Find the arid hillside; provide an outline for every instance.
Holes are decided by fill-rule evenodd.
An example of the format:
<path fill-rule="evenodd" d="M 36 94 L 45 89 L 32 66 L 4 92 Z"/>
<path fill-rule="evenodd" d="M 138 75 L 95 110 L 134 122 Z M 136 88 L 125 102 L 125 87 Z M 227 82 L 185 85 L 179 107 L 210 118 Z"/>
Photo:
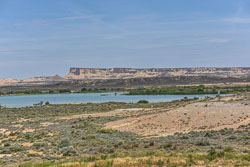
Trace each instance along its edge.
<path fill-rule="evenodd" d="M 153 87 L 175 85 L 209 84 L 250 84 L 250 67 L 243 68 L 239 67 L 237 68 L 161 68 L 143 69 L 121 68 L 105 69 L 83 68 L 71 68 L 69 74 L 63 77 L 57 75 L 48 77 L 35 77 L 28 79 L 0 79 L 0 91 L 28 90 L 31 89 L 45 90 L 56 89 L 66 89 L 78 90 L 83 87 L 92 88 L 126 88 L 149 87 Z"/>
<path fill-rule="evenodd" d="M 114 128 L 121 131 L 127 131 L 137 133 L 138 135 L 149 136 L 164 136 L 173 135 L 177 133 L 188 133 L 192 131 L 220 130 L 226 128 L 231 128 L 235 129 L 240 126 L 244 126 L 250 124 L 250 115 L 249 96 L 240 96 L 234 95 L 221 98 L 216 98 L 211 100 L 184 105 L 182 107 L 166 109 L 161 108 L 157 109 L 152 109 L 153 112 L 147 115 L 139 116 L 133 116 L 123 119 L 112 122 L 107 123 L 106 128 Z M 141 109 L 134 109 L 139 112 Z"/>
<path fill-rule="evenodd" d="M 65 76 L 65 78 L 70 79 L 112 79 L 133 78 L 158 77 L 180 76 L 206 76 L 235 77 L 250 76 L 250 68 L 244 68 L 239 67 L 235 68 L 147 68 L 143 69 L 125 68 L 108 68 L 104 69 L 98 68 L 70 68 L 70 70 L 69 74 Z"/>
<path fill-rule="evenodd" d="M 21 82 L 5 85 L 0 85 L 0 91 L 4 92 L 8 91 L 23 90 L 35 90 L 33 89 L 44 91 L 52 90 L 57 89 L 64 89 L 79 90 L 83 88 L 92 88 L 90 89 L 101 88 L 113 89 L 122 88 L 131 88 L 154 87 L 163 87 L 167 86 L 188 85 L 220 85 L 224 86 L 233 85 L 250 85 L 250 77 L 243 77 L 239 78 L 235 77 L 224 77 L 202 76 L 177 76 L 173 77 L 154 77 L 138 78 L 116 79 L 104 79 L 82 80 L 70 80 L 72 79 L 64 80 L 48 80 L 28 82 Z"/>
<path fill-rule="evenodd" d="M 46 83 L 62 81 L 66 81 L 66 79 L 57 75 L 53 76 L 43 77 L 36 77 L 25 79 L 11 79 L 13 78 L 0 79 L 0 86 L 7 86 L 20 85 L 18 86 L 25 85 L 41 85 Z"/>

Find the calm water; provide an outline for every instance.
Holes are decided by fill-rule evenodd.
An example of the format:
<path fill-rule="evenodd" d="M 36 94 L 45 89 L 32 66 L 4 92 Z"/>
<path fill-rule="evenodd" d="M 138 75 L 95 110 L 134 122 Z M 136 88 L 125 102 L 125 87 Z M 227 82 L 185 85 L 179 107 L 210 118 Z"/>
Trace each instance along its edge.
<path fill-rule="evenodd" d="M 135 103 L 139 101 L 140 100 L 147 100 L 150 102 L 168 102 L 173 100 L 182 99 L 185 97 L 192 98 L 196 97 L 203 98 L 206 96 L 213 97 L 216 95 L 131 95 L 133 96 L 120 95 L 123 93 L 118 93 L 116 97 L 114 93 L 77 93 L 75 94 L 55 94 L 33 95 L 11 96 L 4 96 L 0 97 L 0 104 L 4 106 L 13 107 L 18 107 L 31 106 L 36 103 L 40 103 L 38 102 L 43 101 L 45 102 L 48 101 L 52 104 L 58 104 L 79 103 L 85 103 L 90 102 L 94 103 L 111 102 L 120 102 Z"/>

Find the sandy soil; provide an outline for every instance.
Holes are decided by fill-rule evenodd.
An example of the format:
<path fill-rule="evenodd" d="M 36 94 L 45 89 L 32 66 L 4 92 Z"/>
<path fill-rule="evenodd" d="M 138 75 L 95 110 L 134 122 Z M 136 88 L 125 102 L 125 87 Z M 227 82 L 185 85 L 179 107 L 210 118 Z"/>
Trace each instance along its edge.
<path fill-rule="evenodd" d="M 32 150 L 28 150 L 29 154 L 36 154 L 43 155 L 43 152 L 39 152 Z"/>
<path fill-rule="evenodd" d="M 13 154 L 0 154 L 0 158 L 9 157 L 13 156 L 11 155 Z"/>
<path fill-rule="evenodd" d="M 240 101 L 228 102 L 234 98 L 225 97 L 225 101 L 216 101 L 202 102 L 190 104 L 184 107 L 177 108 L 167 112 L 155 113 L 148 115 L 144 115 L 136 117 L 131 117 L 112 122 L 106 123 L 106 128 L 113 128 L 117 129 L 121 131 L 127 131 L 134 132 L 140 135 L 147 136 L 163 136 L 172 135 L 178 132 L 183 133 L 187 133 L 191 131 L 216 130 L 227 128 L 236 128 L 241 125 L 245 125 L 250 123 L 250 101 Z"/>
<path fill-rule="evenodd" d="M 75 115 L 64 117 L 60 117 L 56 119 L 61 120 L 67 120 L 80 118 L 95 117 L 109 117 L 113 116 L 118 117 L 128 116 L 130 117 L 137 116 L 143 114 L 150 114 L 162 111 L 164 109 L 154 109 L 136 108 L 133 108 L 129 109 L 118 109 L 113 111 L 101 113 L 91 114 L 85 114 Z"/>

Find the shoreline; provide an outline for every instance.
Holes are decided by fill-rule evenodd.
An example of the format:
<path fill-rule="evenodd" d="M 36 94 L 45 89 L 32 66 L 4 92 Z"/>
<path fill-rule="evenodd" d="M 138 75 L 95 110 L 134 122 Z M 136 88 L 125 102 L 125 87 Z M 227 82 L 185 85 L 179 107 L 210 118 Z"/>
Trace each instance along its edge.
<path fill-rule="evenodd" d="M 72 102 L 53 103 L 53 101 L 45 100 L 41 100 L 29 105 L 23 106 L 12 106 L 2 105 L 2 108 L 18 108 L 35 107 L 39 107 L 55 105 L 62 105 L 60 106 L 67 105 L 78 105 L 93 104 L 97 104 L 95 105 L 102 104 L 107 104 L 112 103 L 116 104 L 116 103 L 135 104 L 140 104 L 138 103 L 140 100 L 144 100 L 143 97 L 132 102 L 126 101 L 112 101 L 114 100 L 106 101 L 96 101 L 92 102 L 90 101 Z M 194 97 L 187 97 L 186 99 L 185 95 L 181 95 L 184 97 L 176 99 L 172 99 L 168 101 L 157 101 L 146 99 L 147 103 L 148 104 L 152 104 L 167 103 L 180 102 L 193 101 L 197 101 L 201 100 L 202 101 L 208 99 L 210 100 L 218 98 L 218 96 L 215 96 L 211 94 L 205 94 L 208 96 L 201 97 L 197 97 L 194 95 L 189 95 Z M 221 98 L 234 96 L 236 94 L 227 94 L 225 95 L 220 96 Z M 39 102 L 44 102 L 41 104 L 39 104 Z M 47 102 L 49 102 L 49 104 L 44 104 Z M 146 96 L 148 96 L 147 94 Z M 164 94 L 163 96 L 165 96 Z M 171 94 L 170 96 L 172 96 Z M 213 96 L 210 96 L 211 95 Z"/>

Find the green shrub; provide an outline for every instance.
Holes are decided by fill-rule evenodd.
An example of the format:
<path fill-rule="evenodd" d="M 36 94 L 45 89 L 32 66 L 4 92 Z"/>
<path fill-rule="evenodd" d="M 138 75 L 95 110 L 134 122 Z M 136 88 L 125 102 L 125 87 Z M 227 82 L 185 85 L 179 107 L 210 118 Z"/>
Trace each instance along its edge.
<path fill-rule="evenodd" d="M 63 139 L 59 142 L 58 146 L 59 148 L 66 147 L 70 145 L 70 143 L 68 139 Z"/>
<path fill-rule="evenodd" d="M 208 140 L 206 139 L 202 139 L 196 142 L 197 147 L 198 146 L 209 146 L 210 144 Z"/>
<path fill-rule="evenodd" d="M 223 151 L 219 151 L 217 154 L 218 157 L 221 158 L 225 156 L 225 152 Z"/>
<path fill-rule="evenodd" d="M 59 89 L 58 92 L 61 93 L 71 93 L 71 90 L 69 89 Z"/>
<path fill-rule="evenodd" d="M 161 159 L 157 161 L 157 166 L 159 167 L 163 167 L 164 163 L 164 160 L 161 160 Z"/>
<path fill-rule="evenodd" d="M 56 93 L 52 90 L 48 90 L 50 91 L 47 93 L 51 94 Z"/>
<path fill-rule="evenodd" d="M 223 150 L 226 152 L 232 152 L 233 151 L 233 147 L 229 146 L 225 147 Z"/>
<path fill-rule="evenodd" d="M 25 150 L 25 148 L 21 146 L 17 145 L 14 145 L 10 147 L 10 151 L 13 152 L 20 152 Z"/>
<path fill-rule="evenodd" d="M 142 104 L 145 104 L 150 103 L 146 100 L 141 100 L 136 103 Z"/>
<path fill-rule="evenodd" d="M 111 161 L 107 161 L 105 164 L 105 167 L 112 167 L 114 163 L 114 161 L 112 159 Z"/>
<path fill-rule="evenodd" d="M 82 88 L 81 91 L 84 92 L 89 90 L 86 88 Z"/>
<path fill-rule="evenodd" d="M 75 156 L 76 154 L 76 152 L 73 147 L 64 147 L 61 152 L 63 153 L 63 156 Z"/>
<path fill-rule="evenodd" d="M 104 133 L 111 134 L 116 132 L 119 130 L 108 128 L 104 128 L 97 131 L 100 133 Z"/>
<path fill-rule="evenodd" d="M 85 157 L 84 162 L 93 162 L 99 159 L 95 156 L 90 156 L 86 158 Z"/>
<path fill-rule="evenodd" d="M 106 155 L 101 155 L 101 160 L 106 160 L 108 156 Z"/>
<path fill-rule="evenodd" d="M 210 161 L 214 161 L 212 160 L 216 159 L 217 155 L 216 150 L 212 148 L 211 150 L 210 148 L 208 155 L 207 154 L 207 159 Z"/>
<path fill-rule="evenodd" d="M 90 135 L 88 136 L 83 136 L 82 139 L 85 140 L 95 139 L 96 137 L 96 135 Z"/>
<path fill-rule="evenodd" d="M 42 142 L 38 143 L 34 143 L 32 146 L 37 149 L 41 148 L 46 146 L 46 143 L 40 143 Z"/>

